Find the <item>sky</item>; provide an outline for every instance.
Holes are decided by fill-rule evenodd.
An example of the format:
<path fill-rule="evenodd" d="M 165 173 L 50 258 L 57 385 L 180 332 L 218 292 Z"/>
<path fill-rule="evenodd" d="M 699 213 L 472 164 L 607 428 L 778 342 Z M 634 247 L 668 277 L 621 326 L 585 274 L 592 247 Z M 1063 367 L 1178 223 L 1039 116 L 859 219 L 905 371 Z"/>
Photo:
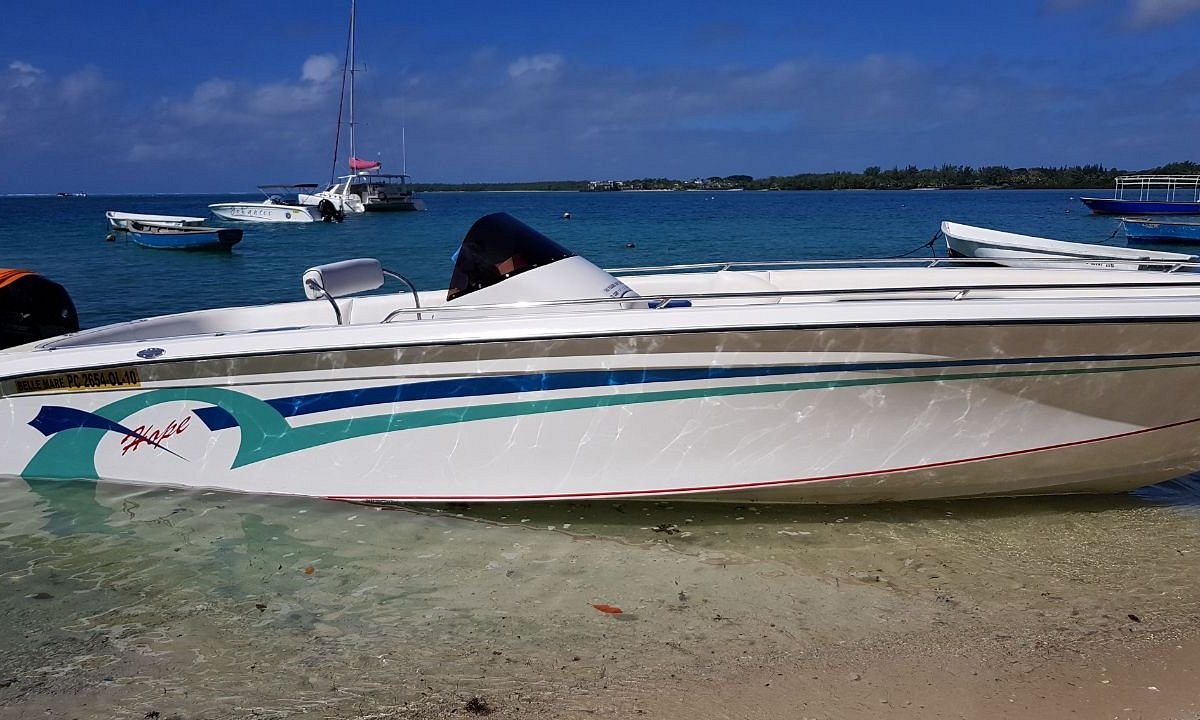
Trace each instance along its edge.
<path fill-rule="evenodd" d="M 531 0 L 517 2 L 357 0 L 356 153 L 421 182 L 452 183 L 786 175 L 882 167 L 1103 165 L 1133 171 L 1200 157 L 1200 0 L 848 0 L 844 2 L 668 0 L 574 2 Z M 0 194 L 56 192 L 123 193 L 252 192 L 259 183 L 326 182 L 332 174 L 350 11 L 350 0 L 110 0 L 6 3 L 0 30 Z M 345 172 L 345 133 L 336 172 Z"/>

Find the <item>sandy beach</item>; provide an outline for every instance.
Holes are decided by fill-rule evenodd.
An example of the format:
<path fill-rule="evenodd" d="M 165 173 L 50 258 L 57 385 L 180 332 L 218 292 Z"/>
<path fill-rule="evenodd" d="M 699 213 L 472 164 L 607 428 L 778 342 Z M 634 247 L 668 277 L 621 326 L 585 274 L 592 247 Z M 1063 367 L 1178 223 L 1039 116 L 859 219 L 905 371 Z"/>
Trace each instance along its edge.
<path fill-rule="evenodd" d="M 1193 678 L 1200 667 L 1200 580 L 1194 571 L 1200 520 L 1193 511 L 1117 498 L 1062 498 L 864 508 L 588 505 L 399 512 L 340 504 L 153 493 L 107 499 L 109 534 L 47 536 L 8 531 L 1 609 L 13 622 L 0 647 L 0 718 L 554 718 L 1059 718 L 1196 719 L 1200 709 Z"/>

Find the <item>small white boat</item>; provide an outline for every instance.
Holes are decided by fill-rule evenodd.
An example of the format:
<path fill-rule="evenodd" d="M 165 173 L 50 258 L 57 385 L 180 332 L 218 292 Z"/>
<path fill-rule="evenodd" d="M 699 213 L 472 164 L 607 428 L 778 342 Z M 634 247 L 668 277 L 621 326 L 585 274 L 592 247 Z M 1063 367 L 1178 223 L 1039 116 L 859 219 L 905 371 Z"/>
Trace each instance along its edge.
<path fill-rule="evenodd" d="M 90 329 L 0 351 L 0 475 L 25 478 L 80 479 L 382 502 L 491 502 L 616 499 L 842 503 L 1010 495 L 1118 492 L 1200 471 L 1200 274 L 1121 272 L 1106 269 L 978 267 L 931 259 L 920 262 L 711 264 L 605 272 L 505 213 L 477 220 L 461 243 L 447 289 L 371 295 L 387 274 L 376 260 L 356 259 L 311 268 L 300 278 L 307 300 L 173 314 Z"/>
<path fill-rule="evenodd" d="M 318 186 L 314 184 L 278 184 L 258 186 L 266 197 L 261 201 L 228 202 L 208 205 L 210 210 L 215 216 L 224 220 L 242 222 L 307 223 L 325 221 L 339 221 L 343 216 L 332 203 L 305 205 L 296 200 L 289 201 L 285 196 L 297 197 L 299 193 L 312 190 Z"/>
<path fill-rule="evenodd" d="M 182 226 L 201 226 L 206 218 L 200 217 L 178 216 L 170 215 L 131 213 L 112 211 L 107 211 L 105 214 L 111 228 L 115 230 L 127 230 L 131 222 L 150 223 L 159 225 Z"/>
<path fill-rule="evenodd" d="M 1067 242 L 977 227 L 945 221 L 940 226 L 951 257 L 975 258 L 1013 267 L 1088 267 L 1125 270 L 1196 271 L 1200 257 L 1182 253 L 1149 250 L 1127 247 Z"/>

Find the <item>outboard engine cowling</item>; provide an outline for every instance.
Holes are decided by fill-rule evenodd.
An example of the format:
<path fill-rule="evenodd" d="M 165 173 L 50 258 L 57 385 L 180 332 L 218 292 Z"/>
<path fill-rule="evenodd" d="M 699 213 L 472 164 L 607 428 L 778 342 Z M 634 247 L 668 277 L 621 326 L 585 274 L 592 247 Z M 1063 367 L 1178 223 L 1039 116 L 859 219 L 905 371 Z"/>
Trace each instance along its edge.
<path fill-rule="evenodd" d="M 341 208 L 328 198 L 324 198 L 319 201 L 317 206 L 319 214 L 324 222 L 342 222 L 345 217 L 345 213 Z"/>
<path fill-rule="evenodd" d="M 602 298 L 638 298 L 637 294 L 621 281 L 583 258 L 578 256 L 506 213 L 496 213 L 481 218 L 472 225 L 455 256 L 455 264 L 447 295 L 447 305 L 457 304 L 474 305 Z M 611 308 L 646 306 L 642 303 L 612 303 Z M 603 305 L 594 305 L 592 309 L 602 309 Z"/>
<path fill-rule="evenodd" d="M 10 269 L 0 269 L 0 348 L 11 347 L 79 330 L 78 314 L 66 290 L 60 285 L 30 271 Z"/>

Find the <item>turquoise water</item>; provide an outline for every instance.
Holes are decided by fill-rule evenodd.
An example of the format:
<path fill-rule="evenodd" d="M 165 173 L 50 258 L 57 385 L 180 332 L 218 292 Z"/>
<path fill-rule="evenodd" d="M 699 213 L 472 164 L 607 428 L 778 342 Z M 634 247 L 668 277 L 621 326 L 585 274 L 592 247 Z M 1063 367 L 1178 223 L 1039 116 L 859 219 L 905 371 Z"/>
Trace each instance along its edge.
<path fill-rule="evenodd" d="M 0 479 L 0 609 L 10 626 L 0 637 L 0 717 L 148 718 L 463 717 L 489 706 L 502 717 L 632 716 L 638 701 L 666 682 L 701 682 L 739 667 L 787 665 L 834 647 L 972 632 L 1003 634 L 1016 646 L 1075 645 L 1112 637 L 1125 643 L 1132 613 L 1147 631 L 1185 626 L 1200 608 L 1200 577 L 1194 570 L 1200 523 L 1188 482 L 1134 496 L 1000 500 L 863 507 L 740 507 L 655 503 L 600 503 L 381 509 L 320 500 Z M 801 193 L 430 194 L 428 212 L 351 218 L 341 225 L 246 226 L 245 240 L 229 255 L 176 254 L 106 240 L 105 210 L 198 215 L 219 197 L 0 198 L 0 265 L 34 269 L 67 286 L 86 326 L 168 312 L 302 297 L 299 274 L 311 264 L 372 255 L 427 288 L 444 286 L 452 251 L 475 218 L 505 210 L 602 266 L 741 260 L 896 256 L 920 250 L 945 219 L 1070 240 L 1101 242 L 1113 235 L 1114 220 L 1087 215 L 1070 192 Z"/>
<path fill-rule="evenodd" d="M 303 298 L 299 277 L 308 266 L 354 257 L 378 257 L 388 268 L 406 274 L 422 289 L 446 287 L 451 256 L 474 219 L 491 212 L 506 211 L 604 268 L 714 261 L 876 257 L 930 253 L 920 249 L 937 231 L 942 219 L 1067 240 L 1102 242 L 1112 237 L 1117 221 L 1088 214 L 1073 191 L 966 191 L 898 192 L 847 191 L 834 192 L 498 193 L 440 193 L 427 195 L 427 212 L 349 217 L 343 224 L 245 225 L 245 239 L 229 254 L 186 254 L 142 248 L 122 239 L 108 243 L 105 210 L 203 216 L 209 203 L 232 199 L 228 196 L 117 196 L 0 198 L 0 267 L 23 267 L 43 274 L 68 287 L 85 327 L 161 313 Z"/>

